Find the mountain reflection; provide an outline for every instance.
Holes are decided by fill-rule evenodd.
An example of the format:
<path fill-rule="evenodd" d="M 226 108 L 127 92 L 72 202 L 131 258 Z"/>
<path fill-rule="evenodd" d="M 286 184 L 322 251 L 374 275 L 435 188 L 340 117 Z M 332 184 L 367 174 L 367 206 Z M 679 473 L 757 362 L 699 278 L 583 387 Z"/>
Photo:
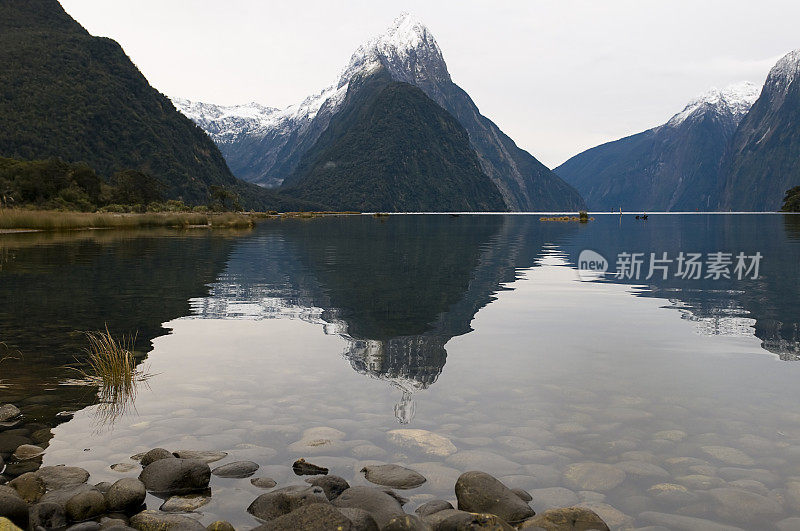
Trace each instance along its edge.
<path fill-rule="evenodd" d="M 544 226 L 534 217 L 476 216 L 394 216 L 380 220 L 368 217 L 319 219 L 308 222 L 294 221 L 261 225 L 257 235 L 241 242 L 233 252 L 227 268 L 209 298 L 193 301 L 196 315 L 209 318 L 299 318 L 325 326 L 326 332 L 342 336 L 347 343 L 343 355 L 357 372 L 387 381 L 398 388 L 402 396 L 394 411 L 399 422 L 407 423 L 413 415 L 412 393 L 435 383 L 447 360 L 446 342 L 471 330 L 470 323 L 479 309 L 489 303 L 502 284 L 515 280 L 517 268 L 533 266 L 545 245 L 572 233 L 576 227 L 560 224 Z"/>
<path fill-rule="evenodd" d="M 651 215 L 647 222 L 637 221 L 627 215 L 620 221 L 617 216 L 600 216 L 597 223 L 571 240 L 565 248 L 572 263 L 576 264 L 581 250 L 587 248 L 597 251 L 610 261 L 610 269 L 614 271 L 616 258 L 622 252 L 642 252 L 649 259 L 650 253 L 668 253 L 668 257 L 675 258 L 679 252 L 715 253 L 719 251 L 752 255 L 759 251 L 763 256 L 758 279 L 715 279 L 684 280 L 673 276 L 663 279 L 657 274 L 649 280 L 621 280 L 607 275 L 606 281 L 645 286 L 636 293 L 641 296 L 663 298 L 669 301 L 668 307 L 680 311 L 683 318 L 694 323 L 697 331 L 709 335 L 728 335 L 755 336 L 760 339 L 762 348 L 783 360 L 792 361 L 800 359 L 800 257 L 800 216 L 783 215 Z"/>

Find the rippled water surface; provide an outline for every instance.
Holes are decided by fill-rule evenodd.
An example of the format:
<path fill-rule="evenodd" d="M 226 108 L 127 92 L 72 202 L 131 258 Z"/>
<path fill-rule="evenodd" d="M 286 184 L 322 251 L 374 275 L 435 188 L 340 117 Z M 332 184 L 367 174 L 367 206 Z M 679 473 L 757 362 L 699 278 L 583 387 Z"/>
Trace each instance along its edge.
<path fill-rule="evenodd" d="M 13 435 L 49 444 L 43 463 L 86 467 L 95 482 L 137 474 L 115 472 L 108 467 L 150 447 L 228 451 L 226 461 L 253 460 L 281 486 L 303 481 L 292 474 L 290 464 L 301 456 L 356 484 L 366 483 L 359 470 L 371 462 L 395 462 L 414 468 L 429 479 L 423 486 L 406 492 L 406 511 L 434 497 L 454 498 L 453 485 L 460 472 L 479 468 L 532 493 L 534 510 L 584 503 L 620 530 L 657 524 L 678 529 L 701 525 L 683 516 L 749 529 L 798 529 L 800 512 L 800 217 L 773 215 L 651 215 L 647 222 L 605 215 L 585 225 L 539 221 L 539 216 L 459 216 L 356 217 L 265 222 L 249 233 L 87 231 L 70 235 L 0 234 L 0 342 L 0 403 L 15 402 L 26 416 L 23 425 L 0 427 L 0 455 L 8 456 Z M 738 252 L 763 254 L 759 279 L 601 279 L 581 282 L 575 267 L 582 249 L 592 249 L 614 262 L 619 253 Z M 140 367 L 152 376 L 121 415 L 98 402 L 98 391 L 65 366 L 81 360 L 86 331 L 107 326 L 115 333 L 137 333 L 137 352 L 147 355 Z M 257 523 L 244 509 L 261 492 L 246 480 L 212 478 L 212 501 L 197 515 L 205 524 L 223 518 L 246 530 Z M 431 453 L 402 443 L 400 430 L 428 430 L 451 442 Z M 31 465 L 10 464 L 4 473 L 9 478 Z"/>

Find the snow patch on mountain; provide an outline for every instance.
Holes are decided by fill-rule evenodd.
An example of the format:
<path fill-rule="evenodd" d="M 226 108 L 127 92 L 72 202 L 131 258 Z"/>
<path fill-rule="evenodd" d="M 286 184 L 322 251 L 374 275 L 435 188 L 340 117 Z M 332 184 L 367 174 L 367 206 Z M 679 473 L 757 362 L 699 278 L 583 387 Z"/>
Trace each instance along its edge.
<path fill-rule="evenodd" d="M 796 79 L 800 78 L 800 49 L 791 52 L 781 58 L 771 70 L 767 79 L 767 84 L 774 85 L 781 85 L 785 91 Z"/>
<path fill-rule="evenodd" d="M 698 116 L 709 110 L 719 113 L 730 113 L 737 122 L 744 117 L 760 95 L 761 87 L 748 81 L 735 83 L 721 89 L 713 87 L 691 101 L 682 111 L 671 118 L 668 123 L 669 126 L 678 126 L 691 117 Z"/>

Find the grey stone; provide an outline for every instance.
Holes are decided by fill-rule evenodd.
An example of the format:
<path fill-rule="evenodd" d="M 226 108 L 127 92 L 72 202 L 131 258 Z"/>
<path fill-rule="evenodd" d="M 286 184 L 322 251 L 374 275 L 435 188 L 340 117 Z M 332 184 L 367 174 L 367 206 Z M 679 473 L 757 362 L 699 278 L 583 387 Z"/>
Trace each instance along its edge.
<path fill-rule="evenodd" d="M 247 509 L 250 514 L 262 520 L 271 520 L 289 513 L 303 506 L 319 503 L 329 503 L 321 487 L 298 485 L 291 485 L 258 496 Z"/>
<path fill-rule="evenodd" d="M 163 513 L 159 511 L 151 510 L 146 510 L 132 517 L 130 521 L 130 526 L 140 531 L 191 531 L 195 530 L 200 531 L 205 531 L 206 528 L 201 523 L 194 519 L 186 516 L 173 514 Z"/>
<path fill-rule="evenodd" d="M 337 507 L 343 508 L 352 507 L 362 509 L 368 512 L 372 515 L 379 527 L 383 527 L 395 516 L 404 514 L 401 504 L 395 498 L 383 491 L 375 488 L 363 486 L 356 486 L 346 490 L 332 502 Z"/>
<path fill-rule="evenodd" d="M 254 531 L 309 530 L 330 531 L 351 531 L 353 526 L 351 521 L 337 509 L 328 504 L 314 503 L 309 505 L 302 506 L 285 515 L 280 516 L 257 527 Z"/>
<path fill-rule="evenodd" d="M 407 514 L 405 515 L 399 515 L 391 518 L 382 531 L 431 531 L 432 529 L 430 525 L 429 525 L 417 516 Z"/>
<path fill-rule="evenodd" d="M 476 513 L 487 513 L 496 515 L 510 524 L 515 524 L 535 515 L 533 509 L 516 494 L 491 475 L 481 472 L 473 471 L 462 474 L 457 481 L 455 487 L 455 493 L 458 500 L 458 510 Z"/>
<path fill-rule="evenodd" d="M 59 489 L 49 491 L 44 495 L 42 497 L 40 501 L 42 503 L 46 502 L 59 504 L 61 507 L 65 507 L 68 500 L 78 493 L 93 491 L 99 492 L 95 487 L 85 484 L 78 485 L 72 485 Z"/>
<path fill-rule="evenodd" d="M 6 493 L 0 493 L 0 517 L 5 517 L 18 526 L 27 530 L 29 518 L 28 507 L 26 503 L 22 498 Z"/>
<path fill-rule="evenodd" d="M 211 472 L 208 464 L 198 460 L 190 459 L 183 459 L 171 457 L 157 460 L 147 465 L 139 476 L 148 491 L 156 493 L 173 495 L 190 493 L 206 489 L 209 484 Z"/>
<path fill-rule="evenodd" d="M 105 497 L 98 490 L 92 489 L 84 492 L 77 493 L 68 500 L 65 505 L 65 510 L 69 520 L 75 522 L 80 522 L 97 517 L 107 511 L 107 503 Z"/>
<path fill-rule="evenodd" d="M 117 472 L 124 473 L 129 472 L 136 469 L 138 467 L 131 463 L 117 463 L 110 466 L 110 470 L 111 469 Z"/>
<path fill-rule="evenodd" d="M 769 470 L 763 469 L 732 467 L 723 467 L 719 469 L 719 476 L 727 481 L 734 481 L 742 479 L 752 479 L 760 482 L 768 486 L 774 486 L 781 482 L 781 478 L 777 474 Z"/>
<path fill-rule="evenodd" d="M 387 432 L 387 437 L 390 443 L 394 444 L 400 447 L 416 451 L 430 456 L 441 457 L 445 457 L 455 453 L 457 449 L 450 440 L 443 436 L 426 430 L 418 429 L 397 429 Z"/>
<path fill-rule="evenodd" d="M 46 486 L 44 481 L 35 473 L 31 472 L 22 475 L 9 482 L 9 486 L 15 489 L 24 500 L 30 504 L 38 502 L 46 491 Z"/>
<path fill-rule="evenodd" d="M 800 517 L 790 517 L 780 521 L 775 524 L 775 527 L 780 531 L 797 531 L 800 527 Z"/>
<path fill-rule="evenodd" d="M 532 496 L 526 491 L 522 489 L 516 488 L 510 490 L 515 493 L 522 500 L 527 503 L 532 501 Z"/>
<path fill-rule="evenodd" d="M 445 500 L 432 500 L 418 507 L 415 511 L 416 514 L 422 517 L 429 516 L 437 512 L 445 510 L 450 510 L 454 509 L 451 503 Z"/>
<path fill-rule="evenodd" d="M 19 447 L 23 445 L 28 444 L 32 441 L 26 437 L 7 433 L 8 432 L 0 433 L 0 453 L 7 454 L 11 454 Z"/>
<path fill-rule="evenodd" d="M 379 531 L 378 525 L 372 515 L 368 512 L 364 510 L 356 508 L 338 508 L 339 511 L 352 522 L 352 531 Z"/>
<path fill-rule="evenodd" d="M 350 487 L 347 481 L 343 478 L 333 475 L 328 475 L 305 479 L 305 481 L 311 485 L 322 488 L 328 500 L 333 500 Z"/>
<path fill-rule="evenodd" d="M 426 478 L 415 471 L 395 464 L 386 464 L 384 465 L 368 465 L 361 469 L 367 480 L 371 482 L 379 485 L 402 489 L 409 489 L 417 487 L 426 482 Z"/>
<path fill-rule="evenodd" d="M 251 476 L 259 469 L 259 465 L 257 463 L 250 461 L 237 461 L 214 468 L 211 473 L 219 477 L 228 478 L 246 478 Z"/>
<path fill-rule="evenodd" d="M 158 460 L 176 457 L 172 453 L 167 450 L 163 448 L 154 448 L 143 454 L 140 460 L 142 467 L 146 467 L 154 462 Z"/>
<path fill-rule="evenodd" d="M 48 490 L 55 490 L 83 484 L 87 482 L 89 478 L 89 472 L 79 467 L 57 466 L 41 467 L 36 473 L 44 482 Z"/>
<path fill-rule="evenodd" d="M 266 477 L 259 478 L 252 478 L 250 481 L 251 484 L 259 488 L 268 489 L 275 487 L 277 483 L 274 479 Z"/>
<path fill-rule="evenodd" d="M 329 469 L 307 462 L 304 458 L 300 458 L 293 463 L 292 468 L 296 475 L 323 475 L 328 474 Z"/>
<path fill-rule="evenodd" d="M 38 458 L 44 454 L 44 449 L 38 446 L 28 444 L 21 445 L 15 450 L 13 455 L 15 459 L 20 460 L 28 460 Z"/>
<path fill-rule="evenodd" d="M 235 531 L 233 525 L 226 521 L 216 521 L 206 527 L 206 531 Z"/>
<path fill-rule="evenodd" d="M 123 478 L 111 485 L 106 494 L 109 510 L 113 512 L 118 512 L 127 513 L 135 511 L 141 507 L 146 497 L 146 489 L 144 483 L 135 478 Z"/>
<path fill-rule="evenodd" d="M 0 407 L 0 422 L 6 422 L 11 421 L 15 419 L 21 415 L 21 411 L 17 407 L 12 404 L 5 404 Z"/>
<path fill-rule="evenodd" d="M 93 521 L 88 521 L 69 526 L 66 531 L 98 531 L 101 529 L 101 525 L 97 522 Z"/>
<path fill-rule="evenodd" d="M 67 519 L 65 509 L 59 504 L 51 502 L 41 502 L 30 507 L 29 514 L 31 528 L 35 529 L 38 527 L 42 527 L 46 529 L 59 529 L 67 525 Z"/>
<path fill-rule="evenodd" d="M 608 525 L 593 511 L 589 509 L 581 507 L 567 507 L 548 510 L 525 521 L 519 528 L 520 530 L 541 528 L 550 531 L 586 531 L 590 530 L 605 531 L 610 531 Z"/>

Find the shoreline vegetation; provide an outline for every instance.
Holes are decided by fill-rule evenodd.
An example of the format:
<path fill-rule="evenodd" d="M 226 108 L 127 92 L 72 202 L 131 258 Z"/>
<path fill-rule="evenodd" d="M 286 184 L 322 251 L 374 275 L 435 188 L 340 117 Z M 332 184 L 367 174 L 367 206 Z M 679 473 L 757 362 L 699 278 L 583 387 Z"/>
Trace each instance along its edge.
<path fill-rule="evenodd" d="M 303 219 L 337 215 L 359 215 L 359 212 L 289 212 L 285 213 L 269 212 L 176 212 L 170 211 L 138 213 L 134 212 L 84 212 L 49 210 L 15 209 L 0 209 L 0 234 L 16 232 L 115 229 L 160 228 L 175 228 L 180 229 L 197 228 L 220 229 L 243 228 L 252 228 L 257 221 L 264 219 L 285 219 L 296 218 Z"/>

